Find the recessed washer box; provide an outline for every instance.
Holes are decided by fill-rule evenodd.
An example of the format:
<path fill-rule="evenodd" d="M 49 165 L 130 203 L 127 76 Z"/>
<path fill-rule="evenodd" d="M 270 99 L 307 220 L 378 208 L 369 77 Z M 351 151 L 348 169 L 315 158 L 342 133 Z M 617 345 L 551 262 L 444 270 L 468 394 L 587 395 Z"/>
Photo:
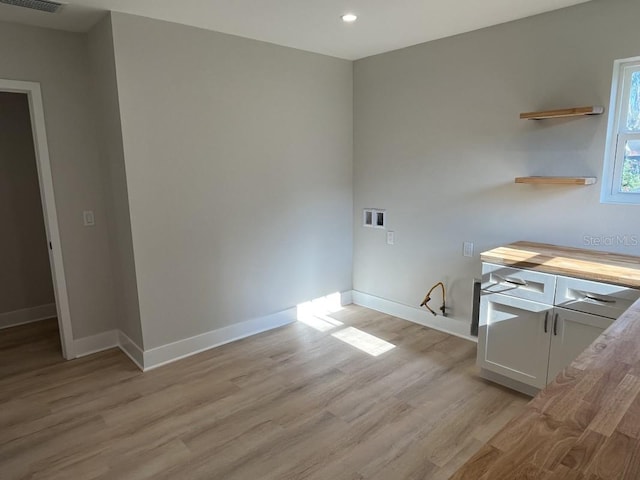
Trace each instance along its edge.
<path fill-rule="evenodd" d="M 366 208 L 363 211 L 363 226 L 366 227 L 385 229 L 386 227 L 386 211 L 382 209 Z"/>

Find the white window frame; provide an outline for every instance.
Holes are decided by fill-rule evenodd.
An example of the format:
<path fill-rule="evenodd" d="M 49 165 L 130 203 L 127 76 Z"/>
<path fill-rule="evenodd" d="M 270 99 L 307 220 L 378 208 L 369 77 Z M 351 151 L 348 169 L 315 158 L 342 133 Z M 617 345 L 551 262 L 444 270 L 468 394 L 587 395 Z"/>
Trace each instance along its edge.
<path fill-rule="evenodd" d="M 619 187 L 622 181 L 622 173 L 625 153 L 624 149 L 628 140 L 640 140 L 640 132 L 630 132 L 626 129 L 627 123 L 629 99 L 630 95 L 630 83 L 632 74 L 640 71 L 640 57 L 615 60 L 614 65 L 607 137 L 605 153 L 601 198 L 601 203 L 622 204 L 633 204 L 640 205 L 640 193 L 620 192 Z"/>

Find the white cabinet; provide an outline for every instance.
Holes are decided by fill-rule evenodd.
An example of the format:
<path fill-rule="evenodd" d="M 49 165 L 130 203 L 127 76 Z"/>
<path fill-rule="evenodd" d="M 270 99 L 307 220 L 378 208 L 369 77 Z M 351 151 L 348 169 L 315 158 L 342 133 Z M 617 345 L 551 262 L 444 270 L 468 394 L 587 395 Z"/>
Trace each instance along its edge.
<path fill-rule="evenodd" d="M 550 382 L 556 377 L 558 373 L 568 365 L 577 357 L 615 321 L 611 319 L 556 307 L 554 310 L 553 321 L 550 328 L 551 332 L 551 343 L 547 381 Z"/>
<path fill-rule="evenodd" d="M 550 342 L 550 320 L 553 307 L 543 304 L 501 294 L 492 294 L 481 297 L 481 315 L 479 327 L 478 363 L 483 368 L 529 385 L 541 388 L 547 384 L 547 370 Z"/>
<path fill-rule="evenodd" d="M 483 268 L 483 292 L 480 302 L 480 317 L 478 335 L 478 353 L 477 362 L 485 377 L 531 394 L 531 387 L 542 388 L 556 377 L 559 372 L 569 364 L 606 330 L 621 313 L 640 297 L 639 290 L 607 284 L 484 263 Z"/>

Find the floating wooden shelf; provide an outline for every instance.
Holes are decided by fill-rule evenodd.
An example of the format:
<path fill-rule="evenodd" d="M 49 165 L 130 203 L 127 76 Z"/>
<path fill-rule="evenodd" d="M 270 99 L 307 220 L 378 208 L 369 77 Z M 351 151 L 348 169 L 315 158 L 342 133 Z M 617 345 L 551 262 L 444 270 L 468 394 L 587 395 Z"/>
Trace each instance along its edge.
<path fill-rule="evenodd" d="M 597 181 L 597 177 L 569 177 L 547 176 L 532 176 L 530 177 L 519 177 L 515 179 L 515 183 L 528 184 L 541 184 L 564 185 L 594 185 Z"/>
<path fill-rule="evenodd" d="M 598 106 L 588 106 L 584 107 L 580 107 L 545 111 L 522 113 L 520 115 L 520 119 L 540 120 L 544 119 L 561 118 L 580 116 L 601 115 L 604 111 L 604 107 Z"/>

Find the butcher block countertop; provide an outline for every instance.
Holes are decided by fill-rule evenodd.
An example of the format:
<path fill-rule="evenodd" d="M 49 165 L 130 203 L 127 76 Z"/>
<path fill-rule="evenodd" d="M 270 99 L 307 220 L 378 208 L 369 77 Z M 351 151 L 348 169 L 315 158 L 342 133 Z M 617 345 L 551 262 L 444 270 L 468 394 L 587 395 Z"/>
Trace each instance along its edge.
<path fill-rule="evenodd" d="M 575 277 L 590 280 L 616 284 L 634 288 L 640 288 L 640 257 L 623 255 L 603 252 L 521 241 L 491 250 L 481 254 L 482 261 L 490 263 L 528 269 L 560 275 Z"/>
<path fill-rule="evenodd" d="M 450 480 L 640 480 L 640 299 L 527 405 L 525 412 L 511 421 L 499 432 L 458 471 Z M 593 253 L 525 242 L 519 242 L 481 255 L 484 261 L 521 266 L 547 272 L 616 283 L 627 286 L 639 286 L 640 265 L 637 257 Z M 607 268 L 596 268 L 600 262 Z M 587 271 L 577 270 L 585 266 Z"/>

